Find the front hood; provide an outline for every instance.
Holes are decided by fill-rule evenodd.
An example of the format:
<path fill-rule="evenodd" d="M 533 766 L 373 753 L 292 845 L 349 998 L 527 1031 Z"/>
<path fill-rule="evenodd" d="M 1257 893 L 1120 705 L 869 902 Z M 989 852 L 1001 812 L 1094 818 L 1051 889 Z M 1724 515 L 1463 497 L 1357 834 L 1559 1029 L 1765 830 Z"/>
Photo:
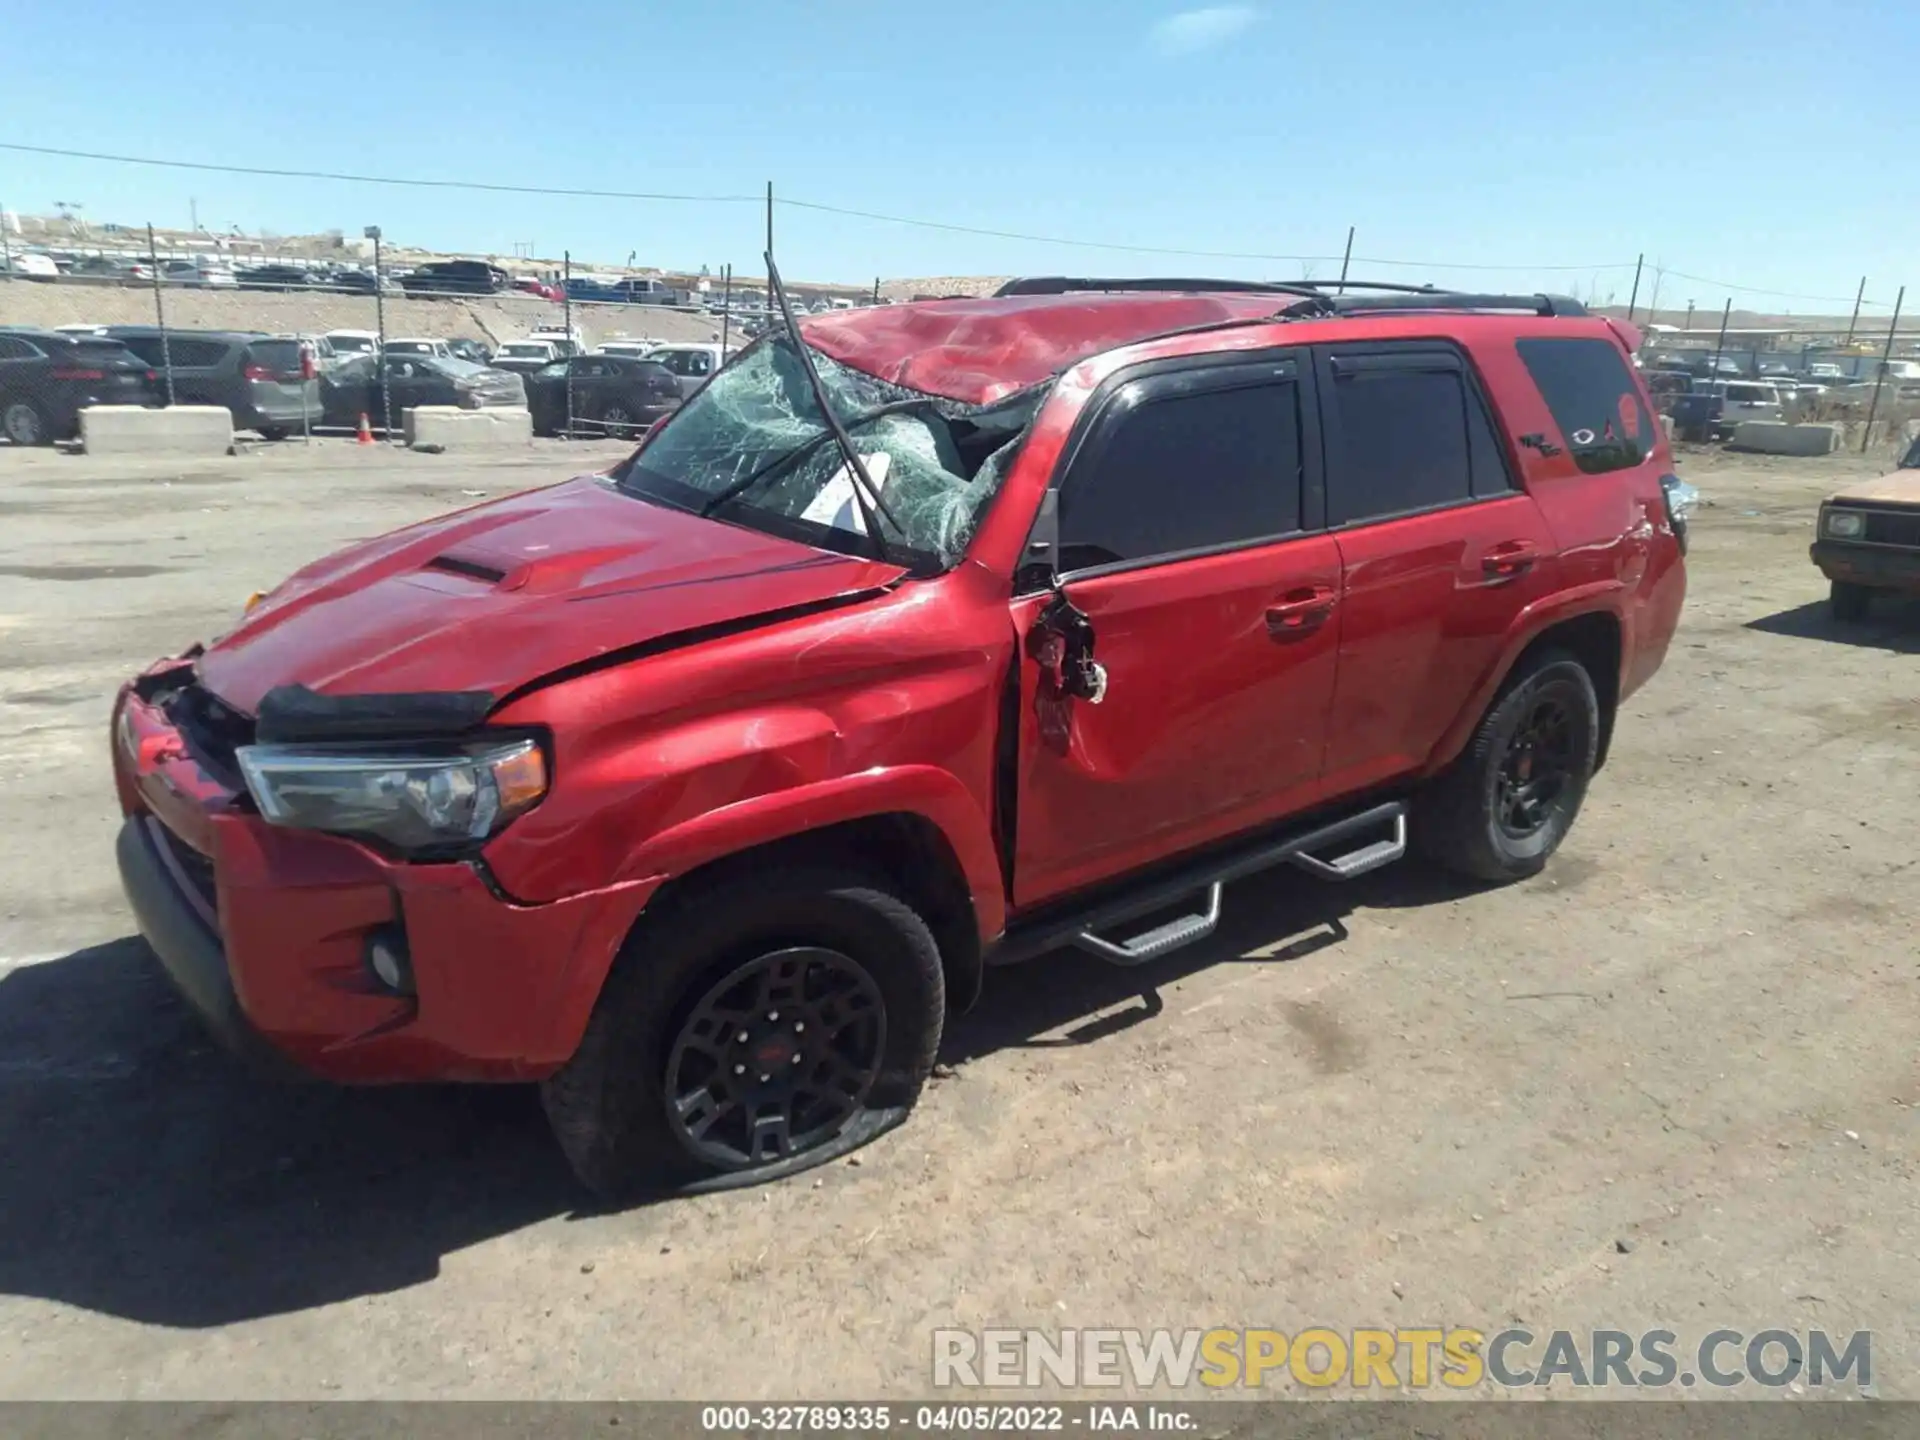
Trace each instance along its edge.
<path fill-rule="evenodd" d="M 298 684 L 329 695 L 481 691 L 497 699 L 551 673 L 640 646 L 870 593 L 902 577 L 903 567 L 814 549 L 798 543 L 667 509 L 620 493 L 604 480 L 583 478 L 446 515 L 336 553 L 296 573 L 199 658 L 200 679 L 213 693 L 235 708 L 256 714 L 261 696 L 276 686 Z"/>
<path fill-rule="evenodd" d="M 1830 501 L 1853 502 L 1906 506 L 1920 506 L 1920 468 L 1901 468 L 1876 478 L 1854 482 L 1836 491 L 1829 497 Z"/>

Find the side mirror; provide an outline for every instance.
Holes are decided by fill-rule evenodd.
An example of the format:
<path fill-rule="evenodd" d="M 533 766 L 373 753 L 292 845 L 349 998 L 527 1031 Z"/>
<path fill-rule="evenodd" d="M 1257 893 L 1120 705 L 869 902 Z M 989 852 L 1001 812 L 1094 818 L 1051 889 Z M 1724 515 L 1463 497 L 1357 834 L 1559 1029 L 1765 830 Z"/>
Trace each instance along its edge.
<path fill-rule="evenodd" d="M 1105 669 L 1094 657 L 1095 634 L 1089 617 L 1072 604 L 1062 589 L 1056 587 L 1052 598 L 1038 616 L 1029 640 L 1033 654 L 1045 680 L 1056 694 L 1084 699 L 1090 704 L 1099 705 L 1105 697 L 1109 680 Z"/>

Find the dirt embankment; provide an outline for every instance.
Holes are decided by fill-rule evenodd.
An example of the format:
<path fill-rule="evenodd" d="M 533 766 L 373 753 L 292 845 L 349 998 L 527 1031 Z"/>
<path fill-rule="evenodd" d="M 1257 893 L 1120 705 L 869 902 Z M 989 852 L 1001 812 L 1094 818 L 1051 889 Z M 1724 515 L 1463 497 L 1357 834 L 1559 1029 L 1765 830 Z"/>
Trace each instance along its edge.
<path fill-rule="evenodd" d="M 273 333 L 303 333 L 376 328 L 376 306 L 372 296 L 174 289 L 162 291 L 167 324 L 182 329 L 258 330 Z M 522 337 L 537 326 L 561 323 L 562 305 L 529 296 L 416 299 L 389 296 L 384 305 L 387 334 L 429 337 L 471 336 L 497 342 Z M 0 325 L 153 324 L 156 303 L 152 289 L 0 279 Z M 719 340 L 717 318 L 652 307 L 575 304 L 571 318 L 589 345 L 624 336 L 646 336 L 673 342 Z"/>

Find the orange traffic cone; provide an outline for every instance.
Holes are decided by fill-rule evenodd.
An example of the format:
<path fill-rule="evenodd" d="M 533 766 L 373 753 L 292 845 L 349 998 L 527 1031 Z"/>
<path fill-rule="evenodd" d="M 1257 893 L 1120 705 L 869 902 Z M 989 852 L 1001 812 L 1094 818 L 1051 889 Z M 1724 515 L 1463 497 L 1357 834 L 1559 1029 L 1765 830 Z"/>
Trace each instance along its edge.
<path fill-rule="evenodd" d="M 360 445 L 372 445 L 374 442 L 367 413 L 362 411 L 359 416 L 358 429 L 356 443 Z"/>

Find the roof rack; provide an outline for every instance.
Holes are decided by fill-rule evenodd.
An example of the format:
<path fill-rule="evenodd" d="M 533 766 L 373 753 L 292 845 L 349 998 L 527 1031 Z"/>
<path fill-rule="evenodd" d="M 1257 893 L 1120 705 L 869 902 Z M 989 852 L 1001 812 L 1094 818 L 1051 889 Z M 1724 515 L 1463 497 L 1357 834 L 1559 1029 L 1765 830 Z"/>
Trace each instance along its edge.
<path fill-rule="evenodd" d="M 1030 277 L 1007 281 L 995 294 L 997 298 L 1016 296 L 1111 292 L 1204 293 L 1272 293 L 1312 298 L 1320 293 L 1307 283 L 1283 282 L 1262 282 L 1192 278 L 1103 279 L 1099 278 Z"/>
<path fill-rule="evenodd" d="M 1056 277 L 1035 277 L 1009 281 L 996 292 L 997 297 L 1111 292 L 1275 294 L 1299 296 L 1302 303 L 1281 313 L 1288 318 L 1352 314 L 1373 314 L 1428 310 L 1517 312 L 1547 317 L 1585 316 L 1591 312 L 1573 298 L 1539 293 L 1520 295 L 1443 291 L 1434 287 L 1353 280 L 1305 280 L 1262 282 L 1209 279 L 1099 279 Z"/>

